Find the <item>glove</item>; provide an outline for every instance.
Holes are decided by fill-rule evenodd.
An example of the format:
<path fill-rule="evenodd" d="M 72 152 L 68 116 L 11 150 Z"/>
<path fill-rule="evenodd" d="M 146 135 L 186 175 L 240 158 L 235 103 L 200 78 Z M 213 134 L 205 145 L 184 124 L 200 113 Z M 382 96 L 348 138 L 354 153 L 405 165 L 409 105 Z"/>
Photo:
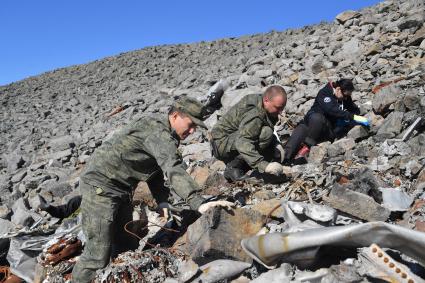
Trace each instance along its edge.
<path fill-rule="evenodd" d="M 173 207 L 169 204 L 165 202 L 161 202 L 158 206 L 159 210 L 158 213 L 159 213 L 161 218 L 164 223 L 174 220 L 178 221 L 176 222 L 181 222 L 181 217 L 176 214 L 176 212 L 179 210 Z"/>
<path fill-rule="evenodd" d="M 364 126 L 370 126 L 370 123 L 368 119 L 362 116 L 356 115 L 354 115 L 353 120 L 357 123 Z"/>
<path fill-rule="evenodd" d="M 283 174 L 283 167 L 280 163 L 276 162 L 272 162 L 268 164 L 265 169 L 265 173 L 271 174 L 274 175 L 279 176 Z"/>
<path fill-rule="evenodd" d="M 233 207 L 234 207 L 234 203 L 227 201 L 223 201 L 213 201 L 202 204 L 198 209 L 198 212 L 202 214 L 203 214 L 211 208 L 219 206 L 220 207 L 224 207 L 225 209 L 229 209 Z"/>

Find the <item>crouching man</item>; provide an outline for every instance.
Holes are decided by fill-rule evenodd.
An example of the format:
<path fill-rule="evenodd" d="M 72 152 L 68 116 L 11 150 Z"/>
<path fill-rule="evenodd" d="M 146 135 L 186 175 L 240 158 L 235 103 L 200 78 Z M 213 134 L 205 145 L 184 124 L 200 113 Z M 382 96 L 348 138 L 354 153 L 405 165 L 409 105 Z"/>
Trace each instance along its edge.
<path fill-rule="evenodd" d="M 231 181 L 241 180 L 249 169 L 256 169 L 261 173 L 266 173 L 274 175 L 281 175 L 283 171 L 282 165 L 277 162 L 272 162 L 275 147 L 277 144 L 277 137 L 273 134 L 274 126 L 278 120 L 278 116 L 283 110 L 286 104 L 287 96 L 283 87 L 278 85 L 271 85 L 262 95 L 256 94 L 245 96 L 224 115 L 220 119 L 211 131 L 211 142 L 213 154 L 216 158 L 225 162 L 226 166 L 224 174 L 225 178 Z"/>
<path fill-rule="evenodd" d="M 197 101 L 186 98 L 176 102 L 167 115 L 156 117 L 150 117 L 142 118 L 131 123 L 102 144 L 95 152 L 85 171 L 81 177 L 80 189 L 82 194 L 81 212 L 82 216 L 82 229 L 87 240 L 83 252 L 72 273 L 72 282 L 90 282 L 95 276 L 96 270 L 103 268 L 108 264 L 110 257 L 126 250 L 137 247 L 137 241 L 124 231 L 124 225 L 131 220 L 132 214 L 131 201 L 133 190 L 141 180 L 147 182 L 152 193 L 160 201 L 166 201 L 169 193 L 164 186 L 164 174 L 172 188 L 193 210 L 197 210 L 201 213 L 214 206 L 227 206 L 232 203 L 221 201 L 206 203 L 199 193 L 199 187 L 183 168 L 181 158 L 177 151 L 179 142 L 194 132 L 197 126 L 206 127 L 201 120 L 203 116 L 203 107 Z"/>

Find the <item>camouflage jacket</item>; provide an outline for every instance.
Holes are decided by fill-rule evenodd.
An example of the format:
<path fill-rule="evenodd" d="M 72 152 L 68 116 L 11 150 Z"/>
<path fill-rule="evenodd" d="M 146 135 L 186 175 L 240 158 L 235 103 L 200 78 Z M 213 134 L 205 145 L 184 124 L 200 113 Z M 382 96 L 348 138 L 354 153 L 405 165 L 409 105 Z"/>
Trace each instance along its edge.
<path fill-rule="evenodd" d="M 176 134 L 173 132 L 169 123 L 168 116 L 163 117 L 145 117 L 133 122 L 116 133 L 108 140 L 103 143 L 95 152 L 81 178 L 85 183 L 102 188 L 107 196 L 118 197 L 129 196 L 140 181 L 147 181 L 160 170 L 165 174 L 174 191 L 188 203 L 192 209 L 197 209 L 199 205 L 204 201 L 196 192 L 200 189 L 195 182 L 187 173 L 183 167 L 181 157 L 177 151 L 179 144 L 179 140 Z"/>
<path fill-rule="evenodd" d="M 230 108 L 227 113 L 223 115 L 211 131 L 211 135 L 214 141 L 219 144 L 221 140 L 227 139 L 230 136 L 236 134 L 235 140 L 231 143 L 248 164 L 251 168 L 255 168 L 264 173 L 265 167 L 269 164 L 264 158 L 257 149 L 261 129 L 266 126 L 273 128 L 277 121 L 278 120 L 270 118 L 263 106 L 262 95 L 260 94 L 252 94 L 244 97 L 235 105 Z"/>

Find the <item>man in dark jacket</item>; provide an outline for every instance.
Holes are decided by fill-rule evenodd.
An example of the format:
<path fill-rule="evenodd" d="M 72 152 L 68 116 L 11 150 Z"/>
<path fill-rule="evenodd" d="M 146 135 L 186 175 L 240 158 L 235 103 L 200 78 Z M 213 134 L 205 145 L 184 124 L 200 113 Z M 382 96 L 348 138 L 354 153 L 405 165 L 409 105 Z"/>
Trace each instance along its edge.
<path fill-rule="evenodd" d="M 321 89 L 316 97 L 313 105 L 305 116 L 303 121 L 295 128 L 285 147 L 285 153 L 284 164 L 301 164 L 306 162 L 306 156 L 308 155 L 310 147 L 324 141 L 332 141 L 343 136 L 356 124 L 360 124 L 365 126 L 369 126 L 369 122 L 365 117 L 359 116 L 360 112 L 359 108 L 353 102 L 351 96 L 354 89 L 352 81 L 348 79 L 342 79 L 336 82 L 329 82 L 326 86 Z"/>
<path fill-rule="evenodd" d="M 240 180 L 250 168 L 256 169 L 261 173 L 266 173 L 274 175 L 281 175 L 283 171 L 282 165 L 277 162 L 272 162 L 266 155 L 272 155 L 273 147 L 277 142 L 274 132 L 274 126 L 278 120 L 278 116 L 283 110 L 286 104 L 287 98 L 285 90 L 280 85 L 273 85 L 268 87 L 263 95 L 259 94 L 248 95 L 243 98 L 235 105 L 229 109 L 227 113 L 223 115 L 211 131 L 213 154 L 216 158 L 225 162 L 226 164 L 224 175 L 228 180 L 233 181 Z"/>
<path fill-rule="evenodd" d="M 129 248 L 137 248 L 137 241 L 124 231 L 124 225 L 132 219 L 132 207 L 130 203 L 134 189 L 140 181 L 145 181 L 153 194 L 159 202 L 168 200 L 168 192 L 164 186 L 164 175 L 176 193 L 193 209 L 201 213 L 214 206 L 230 206 L 229 202 L 221 201 L 206 203 L 199 193 L 199 187 L 187 173 L 182 165 L 182 160 L 177 151 L 179 142 L 195 131 L 197 125 L 205 127 L 202 121 L 203 115 L 203 106 L 194 99 L 185 98 L 176 102 L 167 115 L 156 117 L 146 117 L 135 121 L 116 133 L 96 150 L 80 180 L 80 188 L 82 196 L 81 210 L 82 218 L 82 229 L 86 239 L 85 247 L 81 256 L 75 266 L 72 275 L 72 282 L 90 282 L 95 276 L 96 270 L 104 267 L 108 264 L 111 254 L 117 254 Z"/>

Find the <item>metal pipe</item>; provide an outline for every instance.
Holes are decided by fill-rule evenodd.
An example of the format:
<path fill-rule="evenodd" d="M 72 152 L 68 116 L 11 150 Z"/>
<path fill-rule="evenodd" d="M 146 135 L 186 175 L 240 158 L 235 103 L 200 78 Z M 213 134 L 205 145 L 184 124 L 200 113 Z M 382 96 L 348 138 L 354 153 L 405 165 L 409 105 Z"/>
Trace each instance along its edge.
<path fill-rule="evenodd" d="M 412 230 L 403 227 L 382 222 L 371 222 L 367 223 L 343 226 L 337 226 L 311 229 L 293 233 L 272 233 L 244 239 L 241 242 L 242 247 L 248 255 L 260 263 L 269 268 L 281 261 L 286 262 L 292 262 L 296 260 L 310 260 L 315 256 L 314 249 L 325 245 L 329 246 L 358 247 L 367 247 L 374 243 L 382 247 L 395 249 L 400 251 L 416 260 L 420 263 L 425 266 L 425 233 Z"/>

